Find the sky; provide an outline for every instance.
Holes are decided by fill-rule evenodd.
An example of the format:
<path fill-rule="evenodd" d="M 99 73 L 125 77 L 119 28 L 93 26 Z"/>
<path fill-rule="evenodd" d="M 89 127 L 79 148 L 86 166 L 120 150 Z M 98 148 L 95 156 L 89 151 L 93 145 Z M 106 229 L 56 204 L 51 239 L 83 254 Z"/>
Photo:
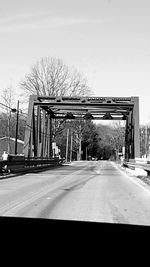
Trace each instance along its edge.
<path fill-rule="evenodd" d="M 87 78 L 88 84 L 92 89 L 94 96 L 115 96 L 122 97 L 139 96 L 140 106 L 140 124 L 145 124 L 150 123 L 150 14 L 150 1 L 148 0 L 59 0 L 0 0 L 0 93 L 4 89 L 10 86 L 14 87 L 18 98 L 20 93 L 19 82 L 24 79 L 25 75 L 30 72 L 30 68 L 42 57 L 48 56 L 62 59 L 64 63 L 71 67 L 73 66 Z"/>

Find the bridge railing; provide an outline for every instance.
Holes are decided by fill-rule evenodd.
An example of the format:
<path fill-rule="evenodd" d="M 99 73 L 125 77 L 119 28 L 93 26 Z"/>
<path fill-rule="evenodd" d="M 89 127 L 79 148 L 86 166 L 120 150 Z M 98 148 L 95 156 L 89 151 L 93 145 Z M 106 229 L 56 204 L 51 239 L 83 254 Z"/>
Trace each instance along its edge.
<path fill-rule="evenodd" d="M 43 168 L 51 166 L 57 166 L 61 165 L 64 161 L 64 159 L 59 159 L 58 157 L 50 159 L 48 158 L 25 158 L 24 156 L 10 155 L 9 156 L 7 160 L 0 160 L 0 173 L 6 172 L 10 172 L 17 173 L 15 172 L 25 171 Z"/>
<path fill-rule="evenodd" d="M 150 176 L 150 161 L 142 160 L 144 159 L 138 159 L 136 160 L 132 159 L 134 160 L 125 161 L 123 162 L 123 166 L 131 169 L 134 170 L 137 168 L 141 169 L 147 172 L 147 175 Z"/>

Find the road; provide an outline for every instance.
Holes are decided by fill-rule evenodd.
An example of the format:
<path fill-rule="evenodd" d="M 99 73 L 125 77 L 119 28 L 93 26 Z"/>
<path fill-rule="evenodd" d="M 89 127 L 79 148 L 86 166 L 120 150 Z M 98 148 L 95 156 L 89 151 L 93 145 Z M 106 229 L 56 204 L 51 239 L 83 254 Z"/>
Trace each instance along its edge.
<path fill-rule="evenodd" d="M 150 225 L 150 187 L 140 180 L 130 174 L 128 174 L 113 162 L 107 161 L 83 161 L 79 162 L 76 162 L 56 168 L 52 168 L 48 170 L 36 173 L 30 173 L 18 176 L 0 180 L 0 216 L 41 218 L 72 220 L 101 222 L 130 224 L 143 225 Z"/>

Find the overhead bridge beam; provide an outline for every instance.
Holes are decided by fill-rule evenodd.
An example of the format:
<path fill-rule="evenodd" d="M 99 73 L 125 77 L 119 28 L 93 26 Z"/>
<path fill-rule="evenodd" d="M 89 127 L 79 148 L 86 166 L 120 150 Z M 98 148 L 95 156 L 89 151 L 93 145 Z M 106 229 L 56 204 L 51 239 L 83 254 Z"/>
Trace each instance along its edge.
<path fill-rule="evenodd" d="M 45 157 L 52 158 L 52 124 L 54 119 L 80 119 L 103 120 L 126 120 L 125 143 L 125 156 L 126 160 L 131 159 L 136 157 L 140 157 L 139 125 L 139 97 L 63 97 L 43 96 L 31 95 L 29 101 L 28 111 L 28 115 L 26 125 L 24 144 L 24 153 L 25 157 Z"/>

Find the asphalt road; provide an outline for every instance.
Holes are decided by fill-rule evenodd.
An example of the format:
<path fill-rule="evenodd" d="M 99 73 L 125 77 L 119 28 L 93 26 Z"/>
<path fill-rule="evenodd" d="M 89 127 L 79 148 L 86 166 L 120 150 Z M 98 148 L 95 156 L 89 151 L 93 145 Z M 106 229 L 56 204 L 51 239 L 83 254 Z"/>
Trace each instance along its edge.
<path fill-rule="evenodd" d="M 69 220 L 88 221 L 114 223 L 132 224 L 141 225 L 150 225 L 150 187 L 140 180 L 130 174 L 128 174 L 114 163 L 109 161 L 83 161 L 79 162 L 75 162 L 71 164 L 51 169 L 37 173 L 31 173 L 6 179 L 0 179 L 0 216 L 40 218 L 60 219 Z"/>

